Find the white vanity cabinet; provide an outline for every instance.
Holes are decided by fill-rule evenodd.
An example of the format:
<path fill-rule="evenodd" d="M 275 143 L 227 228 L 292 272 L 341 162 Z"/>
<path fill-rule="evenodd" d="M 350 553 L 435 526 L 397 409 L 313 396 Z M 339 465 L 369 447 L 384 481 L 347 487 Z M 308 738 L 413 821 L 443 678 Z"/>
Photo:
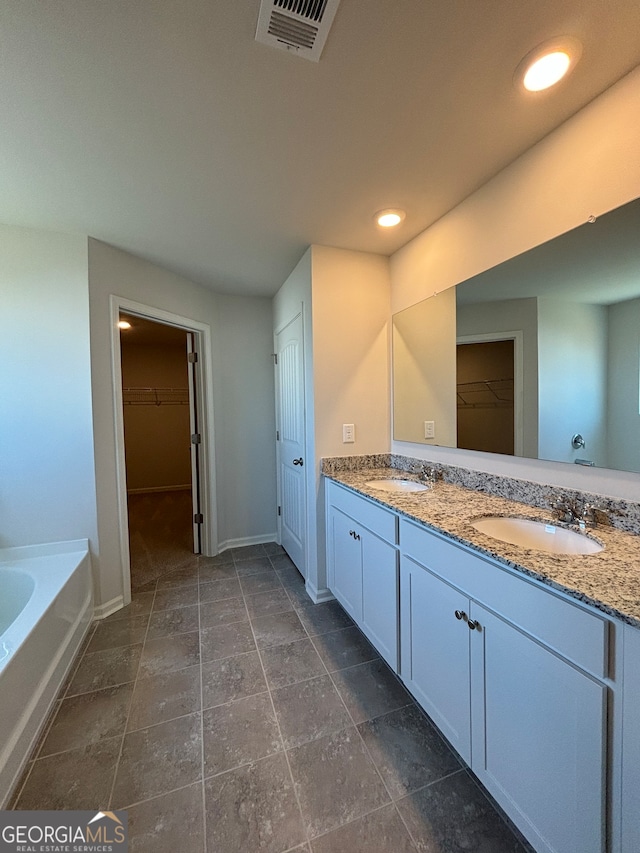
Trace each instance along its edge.
<path fill-rule="evenodd" d="M 329 480 L 327 484 L 327 563 L 328 585 L 333 594 L 391 667 L 397 672 L 398 666 L 398 588 L 397 515 Z"/>
<path fill-rule="evenodd" d="M 445 538 L 403 519 L 400 524 L 401 572 L 401 676 L 420 703 L 494 797 L 541 853 L 604 853 L 606 824 L 608 621 L 506 570 Z"/>
<path fill-rule="evenodd" d="M 623 713 L 621 742 L 622 763 L 622 853 L 638 853 L 640 849 L 640 630 L 630 626 L 624 626 L 624 661 L 622 709 Z"/>
<path fill-rule="evenodd" d="M 463 621 L 469 612 L 469 600 L 465 595 L 404 554 L 401 558 L 401 656 L 400 673 L 405 684 L 463 759 L 471 764 L 470 689 L 470 632 Z"/>

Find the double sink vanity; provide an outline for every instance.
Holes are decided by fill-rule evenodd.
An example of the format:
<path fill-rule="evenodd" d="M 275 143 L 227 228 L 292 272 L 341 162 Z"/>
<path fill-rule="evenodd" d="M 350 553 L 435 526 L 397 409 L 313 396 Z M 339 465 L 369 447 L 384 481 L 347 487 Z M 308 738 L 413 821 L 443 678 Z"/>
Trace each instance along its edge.
<path fill-rule="evenodd" d="M 550 488 L 485 476 L 482 485 L 443 465 L 426 479 L 421 463 L 401 457 L 382 456 L 325 460 L 328 587 L 478 778 L 539 853 L 637 853 L 640 848 L 640 636 L 640 507 L 610 501 L 598 510 L 596 527 L 562 524 L 552 514 Z"/>

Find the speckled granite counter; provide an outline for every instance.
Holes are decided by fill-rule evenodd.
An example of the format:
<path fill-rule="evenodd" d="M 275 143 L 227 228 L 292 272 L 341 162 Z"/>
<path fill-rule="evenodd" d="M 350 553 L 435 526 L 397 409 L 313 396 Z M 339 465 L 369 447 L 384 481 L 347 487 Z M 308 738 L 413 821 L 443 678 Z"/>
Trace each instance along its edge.
<path fill-rule="evenodd" d="M 587 532 L 605 546 L 604 551 L 588 556 L 560 555 L 527 549 L 499 541 L 475 530 L 470 522 L 485 515 L 513 515 L 529 519 L 550 521 L 559 526 L 567 526 L 553 520 L 550 510 L 441 481 L 427 491 L 403 493 L 383 492 L 366 485 L 368 480 L 390 477 L 420 479 L 397 464 L 392 467 L 379 464 L 390 461 L 388 456 L 376 457 L 362 457 L 363 468 L 353 461 L 341 464 L 339 460 L 323 460 L 323 472 L 327 477 L 351 488 L 381 505 L 392 509 L 488 556 L 629 624 L 640 628 L 640 536 L 609 526 L 600 525 Z"/>

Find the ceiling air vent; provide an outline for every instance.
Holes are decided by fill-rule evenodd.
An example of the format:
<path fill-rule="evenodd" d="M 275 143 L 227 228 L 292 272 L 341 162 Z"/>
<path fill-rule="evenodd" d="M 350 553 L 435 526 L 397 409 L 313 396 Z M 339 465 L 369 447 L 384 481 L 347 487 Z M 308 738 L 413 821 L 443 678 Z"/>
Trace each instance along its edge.
<path fill-rule="evenodd" d="M 256 41 L 281 49 L 290 51 L 313 61 L 319 60 L 340 0 L 262 0 L 260 10 L 256 34 Z"/>

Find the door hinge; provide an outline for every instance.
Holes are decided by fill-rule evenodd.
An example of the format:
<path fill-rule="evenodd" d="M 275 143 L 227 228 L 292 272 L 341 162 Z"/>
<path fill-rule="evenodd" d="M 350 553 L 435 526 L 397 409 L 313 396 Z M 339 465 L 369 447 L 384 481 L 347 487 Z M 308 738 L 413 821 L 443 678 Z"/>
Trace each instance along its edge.
<path fill-rule="evenodd" d="M 281 506 L 278 506 L 278 516 L 281 516 Z"/>
<path fill-rule="evenodd" d="M 276 440 L 279 441 L 280 439 L 280 432 L 278 429 L 276 432 Z"/>
<path fill-rule="evenodd" d="M 197 433 L 191 435 L 191 443 L 195 445 L 201 444 L 201 434 Z"/>
<path fill-rule="evenodd" d="M 204 521 L 203 514 L 201 513 L 195 513 L 193 519 L 194 517 L 194 523 L 197 524 L 202 524 Z"/>
<path fill-rule="evenodd" d="M 276 366 L 278 363 L 278 355 L 277 353 L 273 353 L 274 363 Z"/>
<path fill-rule="evenodd" d="M 197 363 L 198 361 L 198 356 L 197 352 L 192 352 L 188 353 L 188 362 L 191 363 Z"/>

